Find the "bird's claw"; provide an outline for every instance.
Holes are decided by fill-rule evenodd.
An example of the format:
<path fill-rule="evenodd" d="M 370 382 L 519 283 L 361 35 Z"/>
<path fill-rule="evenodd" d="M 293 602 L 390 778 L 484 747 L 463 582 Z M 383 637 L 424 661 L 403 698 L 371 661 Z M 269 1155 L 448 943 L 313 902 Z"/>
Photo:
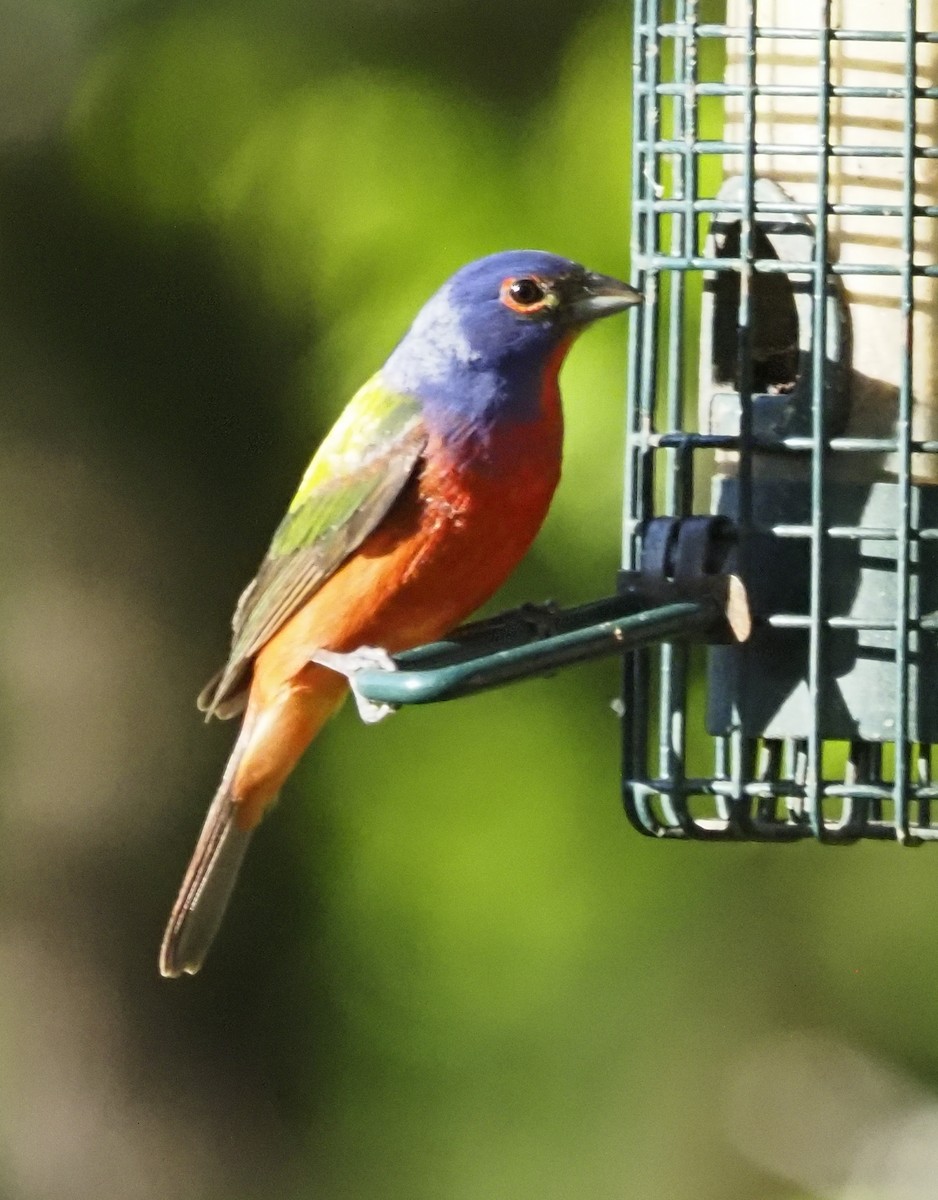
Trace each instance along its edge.
<path fill-rule="evenodd" d="M 561 607 L 552 599 L 542 603 L 527 602 L 518 607 L 517 614 L 532 631 L 533 635 L 539 639 L 544 639 L 557 634 L 557 617 Z"/>
<path fill-rule="evenodd" d="M 341 653 L 320 649 L 310 655 L 310 661 L 347 677 L 361 719 L 368 724 L 377 723 L 396 711 L 397 705 L 373 702 L 361 693 L 356 682 L 356 675 L 361 671 L 372 670 L 397 671 L 397 666 L 387 651 L 380 647 L 363 646 L 351 652 Z"/>

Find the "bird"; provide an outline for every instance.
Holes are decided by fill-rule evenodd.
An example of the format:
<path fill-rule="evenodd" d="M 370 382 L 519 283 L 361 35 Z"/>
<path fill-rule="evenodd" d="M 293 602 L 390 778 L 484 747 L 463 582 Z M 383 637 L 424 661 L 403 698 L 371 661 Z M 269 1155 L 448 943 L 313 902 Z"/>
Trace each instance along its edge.
<path fill-rule="evenodd" d="M 166 978 L 199 971 L 221 922 L 252 835 L 305 750 L 346 697 L 359 648 L 372 647 L 384 658 L 443 636 L 490 598 L 522 559 L 546 516 L 561 470 L 563 422 L 557 374 L 573 340 L 588 324 L 641 302 L 641 293 L 622 281 L 544 251 L 516 250 L 491 254 L 461 267 L 429 298 L 381 368 L 356 392 L 312 458 L 259 570 L 236 603 L 229 659 L 198 697 L 205 719 L 242 717 L 240 728 L 170 916 L 160 950 L 159 969 Z"/>

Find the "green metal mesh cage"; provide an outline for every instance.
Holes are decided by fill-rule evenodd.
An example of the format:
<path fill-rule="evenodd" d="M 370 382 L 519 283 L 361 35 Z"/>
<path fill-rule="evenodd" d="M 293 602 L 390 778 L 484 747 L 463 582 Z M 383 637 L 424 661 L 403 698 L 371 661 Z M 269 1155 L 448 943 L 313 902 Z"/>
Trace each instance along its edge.
<path fill-rule="evenodd" d="M 654 836 L 762 840 L 890 838 L 910 845 L 938 837 L 933 743 L 938 741 L 938 546 L 938 443 L 931 358 L 938 312 L 938 184 L 934 189 L 936 33 L 921 29 L 915 3 L 887 5 L 853 0 L 814 3 L 732 0 L 726 13 L 690 0 L 637 0 L 635 9 L 632 198 L 633 281 L 648 297 L 631 326 L 623 567 L 641 570 L 651 521 L 709 511 L 731 524 L 736 538 L 729 565 L 747 589 L 755 627 L 746 644 L 707 648 L 678 642 L 633 651 L 626 657 L 623 700 L 625 807 L 636 828 Z"/>

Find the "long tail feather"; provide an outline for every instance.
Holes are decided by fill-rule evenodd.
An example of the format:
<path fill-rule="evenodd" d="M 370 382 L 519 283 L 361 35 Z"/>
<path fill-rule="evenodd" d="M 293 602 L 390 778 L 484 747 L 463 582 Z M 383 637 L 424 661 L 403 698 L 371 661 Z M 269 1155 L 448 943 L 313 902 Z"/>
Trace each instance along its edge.
<path fill-rule="evenodd" d="M 243 739 L 239 739 L 208 812 L 194 852 L 169 919 L 160 950 L 159 969 L 164 977 L 177 977 L 183 973 L 195 974 L 201 966 L 221 923 L 252 835 L 253 830 L 239 828 L 236 820 L 237 806 L 231 795 L 231 785 L 241 754 Z"/>

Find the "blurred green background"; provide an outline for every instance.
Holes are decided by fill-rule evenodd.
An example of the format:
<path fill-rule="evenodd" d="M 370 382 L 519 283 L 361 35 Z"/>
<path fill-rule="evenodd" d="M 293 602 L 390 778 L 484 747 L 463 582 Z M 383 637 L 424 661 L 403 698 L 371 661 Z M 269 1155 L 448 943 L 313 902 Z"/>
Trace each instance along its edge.
<path fill-rule="evenodd" d="M 424 0 L 86 0 L 0 0 L 0 800 L 0 1196 L 31 1198 L 380 1197 L 390 1200 L 726 1200 L 935 1196 L 938 1146 L 934 851 L 654 844 L 632 832 L 619 811 L 615 665 L 603 664 L 364 728 L 349 709 L 323 735 L 260 834 L 217 948 L 198 979 L 169 983 L 155 973 L 160 931 L 234 731 L 199 724 L 193 697 L 226 652 L 228 619 L 313 448 L 353 389 L 378 366 L 423 298 L 462 261 L 508 246 L 546 247 L 610 272 L 628 272 L 629 6 L 600 0 L 437 4 Z M 625 321 L 590 332 L 564 371 L 569 433 L 564 482 L 542 538 L 497 605 L 550 597 L 570 603 L 609 591 L 618 558 Z"/>

